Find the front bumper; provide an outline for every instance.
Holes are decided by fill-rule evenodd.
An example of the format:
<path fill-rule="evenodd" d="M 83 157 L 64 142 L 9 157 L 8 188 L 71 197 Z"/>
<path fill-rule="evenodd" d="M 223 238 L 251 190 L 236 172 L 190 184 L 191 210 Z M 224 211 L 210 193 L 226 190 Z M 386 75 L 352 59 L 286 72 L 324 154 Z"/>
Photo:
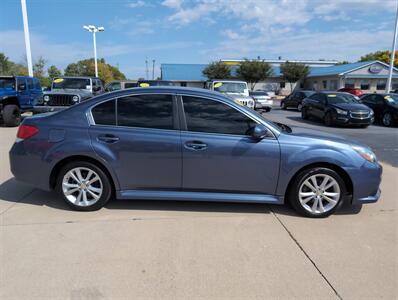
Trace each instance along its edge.
<path fill-rule="evenodd" d="M 333 120 L 335 124 L 340 125 L 371 125 L 374 121 L 374 116 L 366 118 L 358 119 L 360 118 L 353 118 L 350 116 L 349 115 L 345 116 L 341 115 L 336 115 Z"/>
<path fill-rule="evenodd" d="M 350 169 L 345 169 L 349 175 L 351 179 L 353 187 L 353 191 L 352 204 L 360 204 L 373 203 L 378 201 L 380 197 L 381 193 L 380 189 L 380 185 L 382 177 L 382 166 L 378 163 L 371 163 L 366 161 L 360 168 Z"/>
<path fill-rule="evenodd" d="M 63 110 L 68 108 L 71 106 L 56 106 L 38 105 L 33 107 L 33 113 L 40 113 L 53 112 Z"/>

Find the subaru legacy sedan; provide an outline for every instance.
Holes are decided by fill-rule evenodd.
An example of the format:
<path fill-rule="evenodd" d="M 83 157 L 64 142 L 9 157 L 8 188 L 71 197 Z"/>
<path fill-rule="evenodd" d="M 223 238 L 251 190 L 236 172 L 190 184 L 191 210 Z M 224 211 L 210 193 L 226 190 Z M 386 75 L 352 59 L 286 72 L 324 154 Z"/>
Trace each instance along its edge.
<path fill-rule="evenodd" d="M 87 211 L 99 209 L 112 198 L 123 199 L 215 201 L 280 204 L 288 202 L 302 215 L 310 217 L 325 217 L 335 212 L 343 203 L 358 204 L 376 202 L 380 196 L 379 186 L 382 170 L 374 154 L 368 147 L 336 137 L 298 128 L 293 130 L 285 125 L 272 123 L 254 111 L 236 103 L 228 97 L 216 92 L 199 89 L 175 87 L 150 87 L 123 90 L 101 95 L 56 113 L 34 116 L 25 119 L 19 129 L 15 143 L 10 151 L 11 170 L 17 179 L 44 190 L 56 190 L 72 209 Z"/>

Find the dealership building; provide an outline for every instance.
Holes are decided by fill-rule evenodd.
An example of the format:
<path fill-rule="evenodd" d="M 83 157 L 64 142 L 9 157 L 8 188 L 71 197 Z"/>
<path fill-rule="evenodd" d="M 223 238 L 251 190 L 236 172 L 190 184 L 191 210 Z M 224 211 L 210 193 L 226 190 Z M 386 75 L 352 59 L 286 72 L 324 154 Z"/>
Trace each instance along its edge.
<path fill-rule="evenodd" d="M 301 63 L 309 66 L 310 70 L 309 75 L 305 81 L 293 84 L 293 89 L 298 88 L 316 90 L 336 90 L 344 87 L 355 88 L 359 88 L 365 92 L 383 92 L 386 86 L 389 66 L 383 62 L 379 61 L 370 61 L 344 64 L 340 64 L 336 61 L 316 60 L 289 60 L 289 62 Z M 170 80 L 181 86 L 198 87 L 204 87 L 204 84 L 207 79 L 202 72 L 207 65 L 205 64 L 161 64 L 161 76 L 163 80 Z M 281 94 L 286 94 L 291 93 L 290 84 L 284 81 L 279 67 L 287 60 L 264 60 L 272 66 L 273 71 L 273 75 L 265 81 L 256 84 L 255 89 L 271 90 L 277 91 Z M 233 76 L 243 60 L 220 60 L 231 67 L 232 71 Z M 394 67 L 392 86 L 393 89 L 398 89 L 398 69 Z"/>

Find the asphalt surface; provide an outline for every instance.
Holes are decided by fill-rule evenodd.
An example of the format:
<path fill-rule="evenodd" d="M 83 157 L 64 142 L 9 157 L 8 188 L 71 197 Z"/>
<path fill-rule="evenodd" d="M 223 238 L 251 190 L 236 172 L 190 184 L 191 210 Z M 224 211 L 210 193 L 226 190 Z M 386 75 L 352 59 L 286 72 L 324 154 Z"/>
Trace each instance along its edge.
<path fill-rule="evenodd" d="M 205 299 L 398 299 L 398 226 L 397 203 L 398 170 L 396 166 L 396 130 L 373 126 L 366 129 L 325 128 L 316 123 L 300 121 L 298 113 L 293 111 L 284 112 L 274 109 L 267 117 L 293 126 L 300 125 L 334 132 L 372 145 L 383 164 L 382 197 L 378 203 L 356 207 L 346 207 L 328 219 L 309 219 L 298 216 L 289 207 L 255 204 L 158 201 L 112 201 L 104 208 L 96 212 L 77 212 L 69 210 L 56 194 L 41 191 L 15 181 L 9 170 L 8 152 L 15 138 L 16 128 L 0 128 L 0 299 Z"/>

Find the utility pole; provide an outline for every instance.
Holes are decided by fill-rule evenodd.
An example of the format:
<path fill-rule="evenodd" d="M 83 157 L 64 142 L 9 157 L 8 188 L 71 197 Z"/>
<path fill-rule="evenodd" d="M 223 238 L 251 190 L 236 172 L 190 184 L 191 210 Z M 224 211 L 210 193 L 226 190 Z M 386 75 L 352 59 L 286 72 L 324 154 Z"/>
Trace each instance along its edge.
<path fill-rule="evenodd" d="M 152 62 L 153 63 L 152 68 L 152 80 L 156 79 L 154 77 L 155 62 L 155 59 L 153 59 Z"/>
<path fill-rule="evenodd" d="M 389 74 L 388 78 L 385 92 L 388 93 L 391 91 L 392 79 L 393 69 L 395 57 L 396 41 L 397 37 L 398 25 L 398 3 L 397 5 L 397 9 L 396 13 L 395 26 L 393 41 L 391 54 L 390 61 Z"/>
<path fill-rule="evenodd" d="M 98 67 L 97 58 L 96 39 L 96 32 L 102 32 L 104 31 L 104 27 L 97 27 L 93 25 L 87 25 L 89 26 L 84 26 L 82 27 L 93 34 L 93 42 L 94 54 L 95 72 L 95 77 L 98 77 Z"/>
<path fill-rule="evenodd" d="M 21 0 L 22 14 L 23 18 L 24 32 L 25 41 L 26 53 L 28 68 L 28 70 L 29 76 L 33 76 L 33 67 L 32 62 L 31 47 L 30 42 L 29 29 L 27 11 L 26 4 L 26 0 Z"/>
<path fill-rule="evenodd" d="M 147 77 L 149 77 L 148 73 L 149 75 L 148 64 L 148 59 L 147 56 L 145 61 L 146 67 L 146 72 L 145 70 L 146 74 L 146 80 L 150 79 Z"/>

